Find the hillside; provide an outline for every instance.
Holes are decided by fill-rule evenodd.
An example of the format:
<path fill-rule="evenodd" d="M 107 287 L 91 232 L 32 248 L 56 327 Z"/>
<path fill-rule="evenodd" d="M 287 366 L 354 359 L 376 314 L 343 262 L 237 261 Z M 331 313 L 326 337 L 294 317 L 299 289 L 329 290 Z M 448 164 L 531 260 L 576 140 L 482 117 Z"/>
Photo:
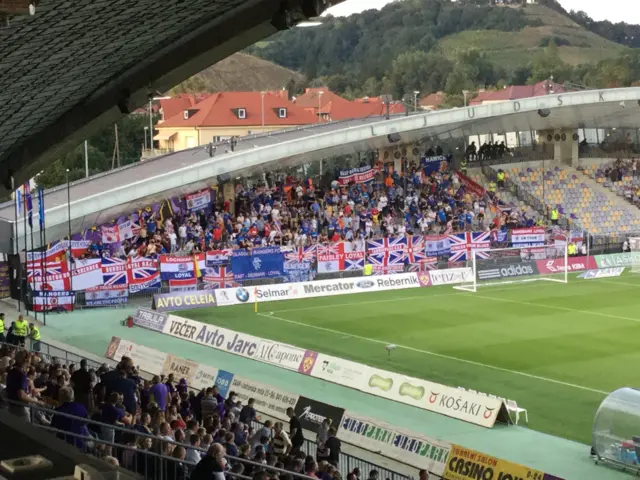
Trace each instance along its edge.
<path fill-rule="evenodd" d="M 448 36 L 439 41 L 436 50 L 448 58 L 454 60 L 462 53 L 474 50 L 479 50 L 484 53 L 493 61 L 507 70 L 512 70 L 529 62 L 532 55 L 536 54 L 552 40 L 558 47 L 558 54 L 561 60 L 570 65 L 595 63 L 605 59 L 617 56 L 628 49 L 589 31 L 561 13 L 541 5 L 528 5 L 522 9 L 525 15 L 527 26 L 518 31 L 508 32 L 493 30 L 485 30 L 465 31 Z"/>
<path fill-rule="evenodd" d="M 291 87 L 292 82 L 298 84 L 303 81 L 304 77 L 301 73 L 296 72 L 261 58 L 243 53 L 236 53 L 199 73 L 178 85 L 171 90 L 171 94 L 184 93 L 211 92 L 222 91 L 249 91 L 274 90 Z"/>
<path fill-rule="evenodd" d="M 640 80 L 640 51 L 610 40 L 595 32 L 595 24 L 584 27 L 588 23 L 584 15 L 564 11 L 552 0 L 545 0 L 549 5 L 492 6 L 489 0 L 401 0 L 389 4 L 380 10 L 370 10 L 348 17 L 327 17 L 320 27 L 294 29 L 279 33 L 249 48 L 247 52 L 304 74 L 311 85 L 326 85 L 332 90 L 348 97 L 373 96 L 390 93 L 397 99 L 415 91 L 425 94 L 443 90 L 451 97 L 457 97 L 449 106 L 462 105 L 461 91 L 512 84 L 535 83 L 553 76 L 556 81 L 580 84 L 593 88 L 626 86 Z"/>

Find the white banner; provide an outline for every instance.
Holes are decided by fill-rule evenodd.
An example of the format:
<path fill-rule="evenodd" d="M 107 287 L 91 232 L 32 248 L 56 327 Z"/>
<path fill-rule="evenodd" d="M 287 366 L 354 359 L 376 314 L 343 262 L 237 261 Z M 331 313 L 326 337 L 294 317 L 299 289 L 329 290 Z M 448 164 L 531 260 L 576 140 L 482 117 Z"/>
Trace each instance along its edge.
<path fill-rule="evenodd" d="M 103 281 L 102 262 L 100 258 L 80 259 L 72 261 L 73 268 L 72 273 L 72 283 L 74 291 L 86 290 L 94 287 L 103 285 Z"/>
<path fill-rule="evenodd" d="M 514 247 L 544 245 L 546 233 L 544 227 L 535 227 L 531 228 L 521 228 L 512 230 L 511 241 Z"/>
<path fill-rule="evenodd" d="M 624 270 L 624 267 L 616 267 L 614 268 L 607 268 L 596 270 L 591 270 L 587 271 L 583 274 L 580 275 L 581 278 L 588 279 L 606 278 L 613 277 L 617 277 L 621 276 Z"/>
<path fill-rule="evenodd" d="M 215 290 L 216 301 L 219 306 L 237 305 L 247 303 L 276 301 L 340 295 L 355 293 L 361 293 L 411 288 L 417 288 L 421 286 L 416 272 L 401 274 L 360 277 L 314 281 L 252 287 L 243 287 L 219 289 Z M 467 269 L 455 269 L 468 271 L 470 276 L 471 268 Z"/>
<path fill-rule="evenodd" d="M 430 439 L 416 433 L 400 429 L 381 421 L 365 417 L 357 413 L 347 411 L 344 415 L 337 436 L 342 441 L 373 452 L 378 452 L 383 455 L 415 467 L 419 469 L 425 469 L 441 477 L 445 468 L 451 445 L 447 442 Z"/>
<path fill-rule="evenodd" d="M 342 385 L 346 385 L 359 390 L 365 389 L 370 377 L 370 367 L 365 365 L 331 356 L 320 353 L 318 354 L 310 374 L 312 377 L 321 379 L 330 382 Z"/>
<path fill-rule="evenodd" d="M 204 209 L 210 205 L 211 201 L 211 193 L 209 189 L 205 189 L 192 194 L 185 195 L 186 204 L 188 210 L 193 211 Z"/>
<path fill-rule="evenodd" d="M 120 237 L 118 224 L 114 226 L 102 226 L 101 229 L 102 244 L 109 244 L 116 243 L 120 242 Z"/>
<path fill-rule="evenodd" d="M 124 339 L 120 339 L 117 349 L 110 358 L 119 362 L 124 355 L 131 358 L 135 366 L 144 371 L 156 375 L 161 374 L 168 354 L 144 346 L 138 345 Z"/>
<path fill-rule="evenodd" d="M 289 345 L 263 339 L 258 337 L 187 319 L 173 315 L 169 315 L 169 319 L 165 324 L 163 333 L 179 338 L 244 357 L 279 366 L 289 370 L 298 370 L 305 355 L 306 350 Z"/>
<path fill-rule="evenodd" d="M 200 364 L 197 369 L 193 378 L 193 382 L 191 386 L 195 389 L 198 390 L 206 389 L 215 385 L 215 382 L 218 375 L 218 369 L 214 367 L 209 366 Z"/>
<path fill-rule="evenodd" d="M 289 407 L 294 408 L 298 400 L 298 395 L 282 391 L 274 388 L 268 385 L 252 381 L 248 379 L 234 375 L 232 383 L 228 390 L 235 392 L 243 405 L 247 405 L 250 398 L 256 399 L 254 408 L 260 412 L 272 417 L 280 420 L 289 421 L 286 411 Z"/>
<path fill-rule="evenodd" d="M 127 285 L 110 285 L 108 286 L 101 286 L 85 291 L 85 304 L 88 306 L 104 306 L 124 304 L 128 302 L 128 293 L 129 293 Z"/>
<path fill-rule="evenodd" d="M 435 286 L 442 285 L 450 285 L 473 281 L 473 273 L 471 268 L 452 268 L 454 269 L 436 270 L 431 270 L 428 272 L 431 284 Z"/>

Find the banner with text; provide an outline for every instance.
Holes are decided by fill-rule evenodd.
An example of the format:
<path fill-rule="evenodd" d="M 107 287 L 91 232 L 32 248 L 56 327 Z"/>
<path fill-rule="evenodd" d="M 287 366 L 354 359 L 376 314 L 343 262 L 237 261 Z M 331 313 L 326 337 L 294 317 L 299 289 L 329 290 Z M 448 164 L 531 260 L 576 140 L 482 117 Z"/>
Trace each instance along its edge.
<path fill-rule="evenodd" d="M 618 253 L 603 255 L 597 255 L 594 257 L 598 268 L 625 267 L 630 267 L 634 265 L 640 265 L 640 252 L 627 252 L 625 253 Z"/>
<path fill-rule="evenodd" d="M 468 480 L 477 478 L 498 480 L 499 479 L 505 480 L 509 479 L 516 480 L 552 480 L 550 479 L 562 480 L 557 477 L 548 475 L 541 471 L 526 467 L 522 465 L 504 460 L 457 445 L 452 445 L 448 460 L 443 473 L 443 478 L 450 480 Z"/>
<path fill-rule="evenodd" d="M 214 291 L 208 290 L 200 291 L 187 291 L 164 293 L 154 295 L 153 304 L 153 309 L 159 312 L 183 310 L 207 307 L 212 307 L 216 306 L 216 301 L 214 295 Z"/>
<path fill-rule="evenodd" d="M 294 408 L 298 401 L 299 396 L 276 389 L 268 385 L 250 380 L 246 378 L 234 375 L 229 391 L 234 391 L 243 405 L 247 405 L 249 399 L 253 398 L 255 402 L 254 408 L 258 411 L 274 418 L 288 422 L 290 418 L 286 415 L 286 411 L 289 407 Z"/>
<path fill-rule="evenodd" d="M 570 272 L 586 270 L 592 270 L 598 268 L 594 257 L 589 256 L 587 257 L 568 257 L 567 267 L 565 267 L 564 258 L 549 260 L 537 260 L 536 263 L 539 273 L 543 274 L 564 273 L 565 268 Z"/>
<path fill-rule="evenodd" d="M 90 306 L 106 306 L 127 304 L 129 291 L 126 285 L 113 285 L 111 286 L 101 286 L 85 291 L 85 305 Z"/>
<path fill-rule="evenodd" d="M 513 247 L 527 247 L 544 245 L 545 241 L 545 235 L 546 233 L 544 227 L 535 227 L 531 228 L 527 228 L 513 229 L 511 233 L 511 241 Z"/>
<path fill-rule="evenodd" d="M 261 278 L 272 278 L 284 276 L 284 254 L 280 247 L 260 247 L 250 251 L 245 249 L 237 250 L 233 250 L 231 260 L 231 269 L 234 275 L 234 279 L 237 281 L 249 280 Z"/>
<path fill-rule="evenodd" d="M 377 452 L 394 459 L 420 469 L 425 469 L 437 475 L 441 476 L 447 464 L 447 460 L 451 446 L 449 443 L 427 438 L 417 433 L 403 430 L 384 422 L 366 417 L 354 412 L 346 411 L 342 419 L 341 426 L 337 436 L 341 440 L 350 444 L 356 445 L 366 450 Z"/>

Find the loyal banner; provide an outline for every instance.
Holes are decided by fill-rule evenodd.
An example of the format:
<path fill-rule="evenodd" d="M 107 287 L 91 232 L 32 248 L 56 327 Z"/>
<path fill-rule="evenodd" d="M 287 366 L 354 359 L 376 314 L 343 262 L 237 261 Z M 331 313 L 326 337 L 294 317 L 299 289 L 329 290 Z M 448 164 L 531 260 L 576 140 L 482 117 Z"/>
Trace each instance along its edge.
<path fill-rule="evenodd" d="M 302 428 L 313 432 L 317 432 L 319 427 L 326 418 L 331 419 L 331 425 L 338 429 L 340 426 L 345 410 L 325 403 L 310 399 L 300 395 L 294 409 L 295 415 L 299 418 Z"/>
<path fill-rule="evenodd" d="M 366 450 L 380 452 L 384 455 L 420 469 L 425 469 L 441 477 L 446 466 L 451 445 L 445 442 L 429 439 L 417 433 L 405 431 L 381 421 L 365 417 L 356 413 L 347 411 L 343 416 L 341 426 L 337 436 L 344 442 L 358 446 Z"/>
<path fill-rule="evenodd" d="M 533 469 L 514 463 L 503 460 L 469 449 L 456 445 L 452 445 L 446 467 L 443 473 L 443 478 L 450 480 L 469 480 L 473 479 L 494 480 L 549 480 L 553 479 L 562 480 L 557 477 L 546 474 L 538 470 Z"/>
<path fill-rule="evenodd" d="M 513 229 L 511 233 L 511 240 L 513 247 L 523 247 L 544 245 L 545 241 L 545 231 L 544 227 L 534 227 L 532 228 L 527 228 Z"/>
<path fill-rule="evenodd" d="M 274 388 L 268 385 L 253 381 L 242 377 L 234 376 L 229 390 L 235 392 L 242 404 L 247 405 L 249 399 L 255 399 L 255 408 L 262 413 L 280 420 L 288 421 L 289 417 L 286 415 L 286 411 L 289 407 L 294 408 L 298 401 L 299 395 L 282 391 Z"/>
<path fill-rule="evenodd" d="M 262 278 L 272 278 L 284 276 L 284 254 L 279 247 L 264 247 L 253 249 L 250 253 L 247 249 L 234 250 L 231 259 L 231 269 L 234 275 L 234 280 L 239 281 Z"/>

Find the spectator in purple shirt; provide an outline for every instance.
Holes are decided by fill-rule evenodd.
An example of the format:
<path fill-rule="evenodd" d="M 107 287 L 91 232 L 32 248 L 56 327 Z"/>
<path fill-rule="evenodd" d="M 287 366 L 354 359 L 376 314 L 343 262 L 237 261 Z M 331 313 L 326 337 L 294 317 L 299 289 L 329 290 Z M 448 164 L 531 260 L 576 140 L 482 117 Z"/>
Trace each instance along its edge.
<path fill-rule="evenodd" d="M 74 395 L 74 391 L 68 387 L 64 387 L 59 391 L 60 406 L 56 408 L 56 412 L 60 413 L 88 419 L 88 413 L 86 407 L 81 403 L 75 402 Z M 85 436 L 90 436 L 86 423 L 79 420 L 70 418 L 62 415 L 54 415 L 52 421 L 51 426 L 57 429 L 74 434 Z M 60 434 L 59 432 L 58 437 L 64 439 L 66 442 L 79 448 L 83 448 L 85 443 L 84 439 L 75 436 Z"/>
<path fill-rule="evenodd" d="M 166 384 L 162 383 L 159 376 L 154 376 L 152 380 L 152 385 L 150 389 L 150 400 L 158 405 L 158 407 L 161 411 L 165 411 L 166 409 L 169 397 L 169 392 Z"/>
<path fill-rule="evenodd" d="M 18 402 L 29 404 L 44 405 L 44 404 L 28 394 L 28 381 L 26 369 L 30 361 L 30 355 L 28 351 L 22 350 L 15 354 L 15 362 L 14 367 L 7 373 L 6 388 L 6 396 L 9 401 Z M 27 421 L 30 421 L 30 414 L 29 409 L 21 405 L 17 405 L 14 403 L 9 406 L 11 413 Z"/>

